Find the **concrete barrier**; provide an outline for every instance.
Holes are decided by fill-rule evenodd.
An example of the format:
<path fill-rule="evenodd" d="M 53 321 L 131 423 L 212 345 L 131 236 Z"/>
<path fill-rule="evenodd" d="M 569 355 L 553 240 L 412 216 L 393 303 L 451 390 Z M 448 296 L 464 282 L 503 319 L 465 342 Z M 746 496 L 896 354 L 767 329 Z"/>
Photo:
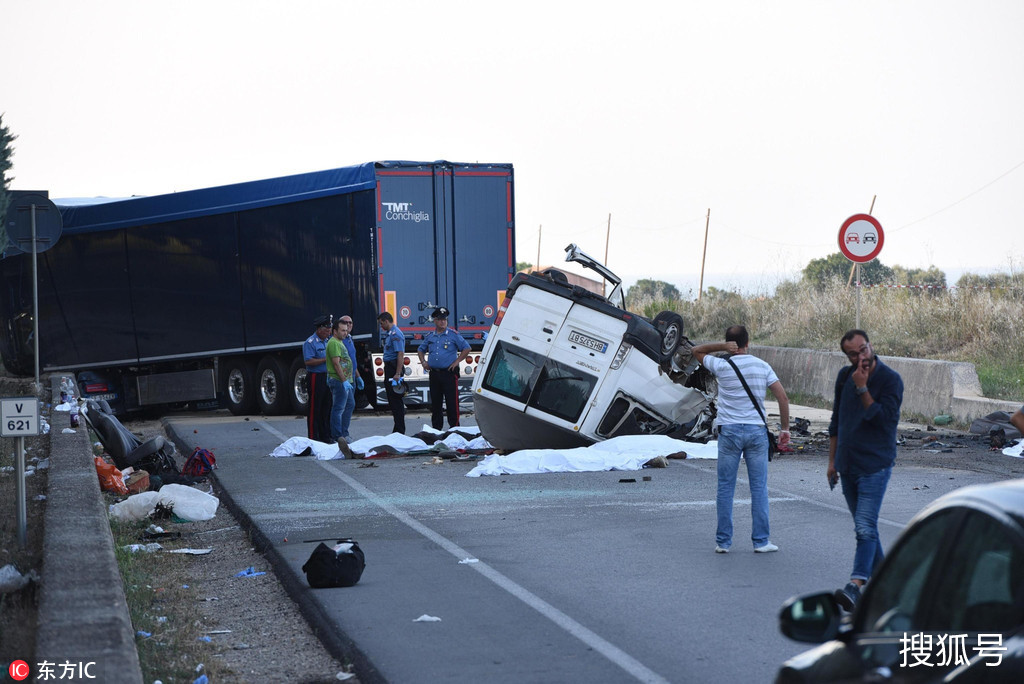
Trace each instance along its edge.
<path fill-rule="evenodd" d="M 95 467 L 87 428 L 84 423 L 72 434 L 61 433 L 69 423 L 69 413 L 53 412 L 50 417 L 50 463 L 44 519 L 43 566 L 38 617 L 35 660 L 39 663 L 48 662 L 56 680 L 64 673 L 63 664 L 69 661 L 77 669 L 71 679 L 84 682 L 90 674 L 99 682 L 143 683 L 131 621 L 119 570 L 114 553 L 114 543 Z M 59 396 L 59 375 L 50 381 L 54 396 Z M 77 667 L 92 663 L 87 673 L 79 674 Z"/>
<path fill-rule="evenodd" d="M 949 414 L 958 420 L 966 423 L 995 411 L 1007 411 L 1011 413 L 1021 406 L 1017 403 L 990 399 L 982 396 L 981 387 L 974 364 L 968 363 L 880 356 L 881 360 L 900 374 L 904 383 L 904 399 L 902 407 L 903 414 L 919 414 L 930 418 L 942 414 Z M 749 352 L 771 364 L 787 392 L 795 392 L 820 398 L 831 402 L 834 395 L 834 384 L 839 370 L 850 362 L 840 351 L 823 351 L 751 345 Z"/>

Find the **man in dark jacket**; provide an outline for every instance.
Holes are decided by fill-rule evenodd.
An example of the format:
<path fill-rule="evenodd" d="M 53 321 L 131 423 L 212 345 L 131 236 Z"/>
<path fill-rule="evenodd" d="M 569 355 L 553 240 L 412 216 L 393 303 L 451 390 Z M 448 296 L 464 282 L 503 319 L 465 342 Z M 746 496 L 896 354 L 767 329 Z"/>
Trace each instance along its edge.
<path fill-rule="evenodd" d="M 861 589 L 884 557 L 878 533 L 877 520 L 897 451 L 897 429 L 903 395 L 903 383 L 900 375 L 880 361 L 873 351 L 866 332 L 857 329 L 846 332 L 839 345 L 850 361 L 850 365 L 839 372 L 835 386 L 833 411 L 829 427 L 830 443 L 827 477 L 831 487 L 841 478 L 843 494 L 854 519 L 857 542 L 850 582 L 836 593 L 836 600 L 845 608 L 852 611 L 861 594 Z"/>

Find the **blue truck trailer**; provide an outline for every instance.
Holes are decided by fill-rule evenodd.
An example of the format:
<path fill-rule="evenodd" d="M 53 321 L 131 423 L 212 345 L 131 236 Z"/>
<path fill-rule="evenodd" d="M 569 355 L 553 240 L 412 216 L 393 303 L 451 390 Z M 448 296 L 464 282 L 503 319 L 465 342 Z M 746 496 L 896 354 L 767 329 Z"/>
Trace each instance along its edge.
<path fill-rule="evenodd" d="M 234 414 L 304 412 L 307 402 L 301 346 L 319 315 L 351 315 L 359 368 L 368 388 L 359 403 L 374 403 L 383 395 L 383 370 L 373 362 L 380 345 L 376 315 L 388 310 L 407 337 L 410 366 L 420 339 L 433 327 L 429 313 L 441 303 L 451 309 L 450 323 L 479 351 L 515 269 L 513 169 L 511 164 L 381 161 L 354 166 L 158 196 L 123 199 L 54 200 L 63 218 L 63 235 L 51 249 L 38 255 L 40 367 L 45 371 L 75 372 L 82 396 L 106 398 L 116 410 L 130 411 L 148 406 L 191 403 L 197 406 L 226 405 Z M 0 354 L 8 371 L 28 376 L 33 370 L 31 255 L 8 251 L 0 262 Z M 468 387 L 478 356 L 472 355 L 463 369 Z M 408 401 L 425 401 L 426 393 L 409 392 Z M 406 369 L 415 386 L 415 368 Z"/>

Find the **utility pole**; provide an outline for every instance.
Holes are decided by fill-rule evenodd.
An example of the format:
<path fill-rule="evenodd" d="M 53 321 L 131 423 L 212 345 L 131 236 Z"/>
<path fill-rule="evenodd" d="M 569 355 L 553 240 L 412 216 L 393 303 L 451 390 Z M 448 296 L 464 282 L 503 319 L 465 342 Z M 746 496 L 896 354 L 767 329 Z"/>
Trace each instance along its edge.
<path fill-rule="evenodd" d="M 541 239 L 542 223 L 538 229 L 538 238 L 537 255 L 537 259 L 533 269 L 534 273 L 539 269 L 540 263 Z"/>
<path fill-rule="evenodd" d="M 710 208 L 708 208 L 706 220 L 704 243 L 702 258 L 700 281 L 698 297 L 698 301 L 700 301 L 702 297 L 703 283 L 705 266 L 707 242 L 710 217 Z"/>
<path fill-rule="evenodd" d="M 610 235 L 610 231 L 611 213 L 609 213 L 608 217 L 606 235 L 606 246 L 603 265 L 608 266 L 608 259 Z M 607 281 L 602 278 L 602 296 L 606 296 L 606 289 Z"/>

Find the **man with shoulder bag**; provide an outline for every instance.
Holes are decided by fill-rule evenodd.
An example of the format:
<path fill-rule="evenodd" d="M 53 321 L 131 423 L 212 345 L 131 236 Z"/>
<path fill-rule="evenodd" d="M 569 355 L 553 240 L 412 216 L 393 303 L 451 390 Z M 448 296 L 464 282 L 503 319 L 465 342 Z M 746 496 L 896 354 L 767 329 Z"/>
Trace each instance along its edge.
<path fill-rule="evenodd" d="M 789 402 L 784 388 L 769 364 L 749 354 L 749 334 L 744 326 L 736 325 L 726 329 L 725 342 L 701 344 L 693 348 L 692 356 L 717 377 L 719 387 L 717 403 L 718 447 L 718 468 L 716 553 L 728 553 L 731 547 L 733 531 L 732 514 L 734 493 L 740 458 L 745 459 L 751 494 L 752 540 L 755 553 L 777 552 L 778 547 L 770 541 L 767 477 L 771 434 L 766 422 L 763 401 L 766 392 L 770 390 L 778 402 L 782 428 L 777 445 L 784 449 L 789 443 Z M 731 355 L 723 359 L 709 354 L 723 351 Z"/>

